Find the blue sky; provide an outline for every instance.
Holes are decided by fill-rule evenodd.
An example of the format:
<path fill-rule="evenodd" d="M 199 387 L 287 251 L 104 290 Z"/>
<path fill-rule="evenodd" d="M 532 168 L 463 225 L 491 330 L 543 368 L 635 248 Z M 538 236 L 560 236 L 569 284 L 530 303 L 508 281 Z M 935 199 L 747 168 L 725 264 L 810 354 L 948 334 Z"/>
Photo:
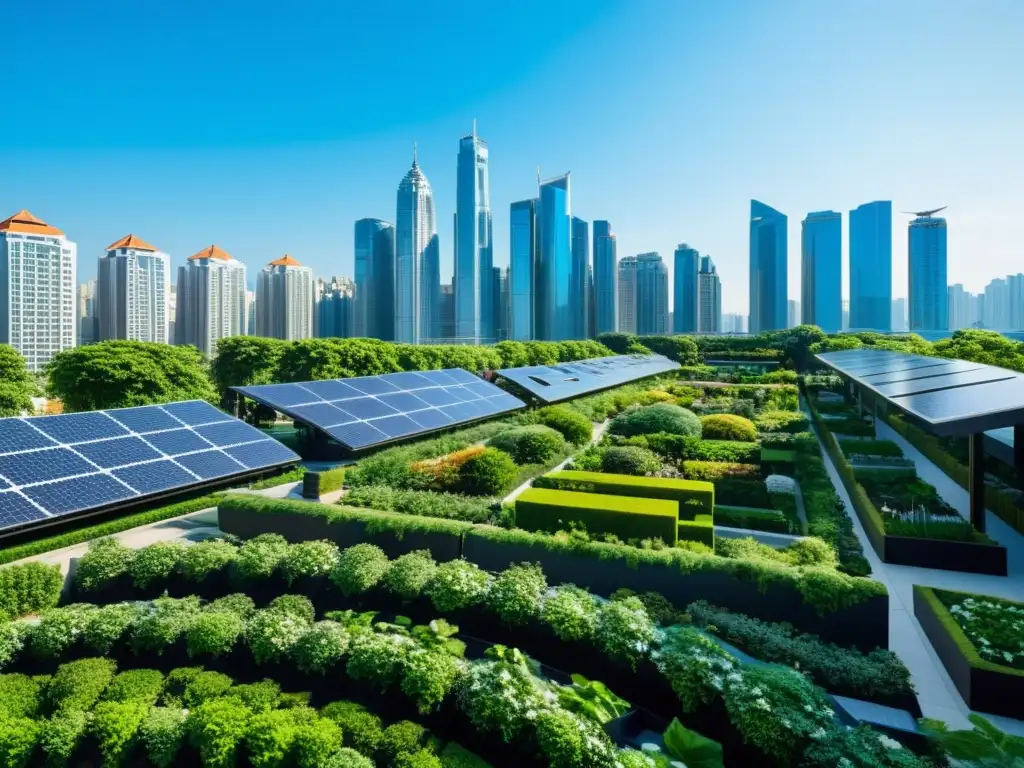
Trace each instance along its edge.
<path fill-rule="evenodd" d="M 0 218 L 26 207 L 79 242 L 79 279 L 95 274 L 95 259 L 107 244 L 132 231 L 173 255 L 175 264 L 214 241 L 255 270 L 287 251 L 323 275 L 352 273 L 352 227 L 360 216 L 394 220 L 395 192 L 418 141 L 420 164 L 434 187 L 445 281 L 450 274 L 457 145 L 475 119 L 489 145 L 496 264 L 508 264 L 508 203 L 535 195 L 537 165 L 545 177 L 571 170 L 573 214 L 612 220 L 621 256 L 657 249 L 670 264 L 675 244 L 686 241 L 714 258 L 722 275 L 724 311 L 746 312 L 749 199 L 755 197 L 790 215 L 790 297 L 799 297 L 799 222 L 808 211 L 832 208 L 846 213 L 861 202 L 891 198 L 897 212 L 948 205 L 949 279 L 978 292 L 991 278 L 1024 269 L 1019 220 L 1024 206 L 1024 2 L 981 0 L 972 3 L 872 0 L 853 3 L 662 0 L 519 0 L 515 3 L 383 0 L 370 3 L 174 2 L 39 0 L 7 15 L 0 64 L 8 86 L 0 129 Z M 906 296 L 906 216 L 894 221 L 894 296 Z"/>

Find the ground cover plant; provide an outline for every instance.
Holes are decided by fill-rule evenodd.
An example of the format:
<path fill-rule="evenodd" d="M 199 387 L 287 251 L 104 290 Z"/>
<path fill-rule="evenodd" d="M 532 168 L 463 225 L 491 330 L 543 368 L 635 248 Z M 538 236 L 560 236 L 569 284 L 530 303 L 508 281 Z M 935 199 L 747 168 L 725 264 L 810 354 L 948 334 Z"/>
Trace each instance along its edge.
<path fill-rule="evenodd" d="M 991 597 L 933 589 L 936 595 L 973 645 L 983 660 L 1024 671 L 1024 604 Z"/>
<path fill-rule="evenodd" d="M 886 533 L 893 535 L 960 541 L 983 541 L 988 538 L 975 531 L 972 525 L 954 509 L 945 503 L 934 487 L 920 479 L 914 470 L 855 470 L 854 477 L 870 501 L 881 514 Z"/>

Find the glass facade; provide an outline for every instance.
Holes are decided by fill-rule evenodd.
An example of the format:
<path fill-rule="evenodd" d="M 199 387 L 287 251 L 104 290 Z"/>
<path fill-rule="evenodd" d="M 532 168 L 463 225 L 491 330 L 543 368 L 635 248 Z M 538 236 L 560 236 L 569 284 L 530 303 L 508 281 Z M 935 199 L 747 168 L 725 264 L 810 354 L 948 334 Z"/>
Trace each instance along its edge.
<path fill-rule="evenodd" d="M 751 200 L 749 280 L 749 332 L 753 334 L 765 331 L 785 329 L 787 321 L 788 237 L 787 231 L 788 221 L 784 214 L 756 200 Z"/>
<path fill-rule="evenodd" d="M 394 340 L 401 343 L 417 344 L 440 336 L 439 319 L 440 287 L 439 248 L 432 191 L 429 182 L 419 167 L 414 153 L 413 166 L 400 183 L 397 194 L 395 238 L 396 242 L 395 274 L 394 278 L 395 292 L 393 310 L 395 319 Z"/>
<path fill-rule="evenodd" d="M 802 323 L 819 326 L 826 333 L 834 333 L 842 330 L 842 231 L 841 214 L 833 211 L 810 212 L 802 223 L 801 262 L 801 301 Z"/>
<path fill-rule="evenodd" d="M 457 164 L 457 189 L 456 193 L 454 278 L 453 283 L 456 322 L 456 336 L 465 341 L 475 343 L 491 341 L 495 336 L 495 308 L 493 304 L 493 253 L 491 212 L 489 200 L 488 150 L 485 142 L 476 136 L 474 127 L 474 134 L 461 138 Z"/>
<path fill-rule="evenodd" d="M 97 272 L 96 297 L 98 340 L 122 339 L 151 342 L 168 343 L 168 304 L 170 268 L 168 256 L 158 251 L 140 247 L 115 247 L 121 243 L 114 243 L 100 259 Z"/>
<path fill-rule="evenodd" d="M 641 335 L 663 335 L 669 332 L 668 272 L 667 267 L 657 252 L 637 255 L 636 282 L 636 334 Z"/>
<path fill-rule="evenodd" d="M 849 212 L 849 327 L 855 330 L 861 329 L 881 331 L 900 330 L 902 326 L 894 326 L 891 318 L 892 291 L 892 201 L 876 201 L 863 204 Z"/>
<path fill-rule="evenodd" d="M 948 329 L 947 265 L 947 230 L 945 218 L 924 216 L 911 221 L 908 230 L 909 276 L 909 328 L 912 332 Z"/>
<path fill-rule="evenodd" d="M 700 270 L 698 274 L 698 284 L 699 302 L 697 331 L 701 333 L 717 333 L 721 331 L 721 283 L 714 264 L 710 257 L 704 256 L 700 258 Z"/>
<path fill-rule="evenodd" d="M 596 334 L 615 332 L 618 330 L 618 273 L 615 235 L 611 232 L 611 224 L 605 220 L 594 220 L 593 225 L 593 242 L 594 254 L 593 259 L 594 299 L 593 303 L 594 325 Z"/>
<path fill-rule="evenodd" d="M 570 197 L 570 177 L 567 175 L 542 183 L 539 190 L 538 229 L 538 250 L 535 298 L 535 338 L 539 340 L 569 340 L 574 337 L 575 323 L 584 296 L 572 296 L 571 202 Z"/>
<path fill-rule="evenodd" d="M 539 200 L 532 199 L 512 203 L 510 209 L 510 292 L 511 314 L 509 336 L 511 340 L 527 341 L 535 339 L 535 292 L 537 267 L 536 258 L 537 233 L 536 226 L 536 212 Z"/>
<path fill-rule="evenodd" d="M 698 279 L 700 256 L 698 251 L 685 244 L 679 244 L 674 253 L 673 318 L 672 333 L 695 333 L 698 329 L 698 310 L 699 302 Z"/>
<path fill-rule="evenodd" d="M 390 341 L 394 339 L 394 307 L 395 229 L 392 224 L 378 219 L 367 218 L 355 221 L 355 295 L 351 335 L 355 337 L 366 337 Z"/>
<path fill-rule="evenodd" d="M 571 297 L 577 299 L 574 317 L 573 339 L 587 339 L 589 332 L 589 307 L 588 276 L 590 259 L 589 236 L 589 227 L 588 222 L 574 216 L 571 219 L 571 250 L 572 254 Z"/>

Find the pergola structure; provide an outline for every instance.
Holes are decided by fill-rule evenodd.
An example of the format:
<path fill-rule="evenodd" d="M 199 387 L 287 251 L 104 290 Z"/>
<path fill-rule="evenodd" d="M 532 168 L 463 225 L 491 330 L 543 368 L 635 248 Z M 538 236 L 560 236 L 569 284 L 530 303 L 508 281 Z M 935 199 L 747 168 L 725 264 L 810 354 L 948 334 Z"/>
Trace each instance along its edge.
<path fill-rule="evenodd" d="M 1024 375 L 1003 368 L 977 363 L 881 350 L 857 349 L 818 354 L 817 359 L 843 378 L 860 404 L 867 397 L 873 408 L 879 400 L 911 416 L 927 430 L 938 436 L 969 437 L 970 516 L 972 524 L 980 532 L 985 532 L 984 474 L 985 431 L 998 430 L 1004 445 L 1012 442 L 1012 464 L 1020 471 L 1024 471 Z M 1012 429 L 1012 440 L 1006 433 Z"/>

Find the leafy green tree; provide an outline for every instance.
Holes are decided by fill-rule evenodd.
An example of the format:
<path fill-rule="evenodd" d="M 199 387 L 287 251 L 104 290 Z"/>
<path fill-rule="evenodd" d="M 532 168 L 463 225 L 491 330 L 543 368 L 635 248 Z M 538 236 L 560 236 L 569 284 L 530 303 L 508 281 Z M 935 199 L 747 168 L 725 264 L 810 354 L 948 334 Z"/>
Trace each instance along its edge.
<path fill-rule="evenodd" d="M 31 412 L 33 407 L 31 398 L 35 395 L 37 389 L 34 377 L 28 372 L 25 360 L 11 345 L 0 344 L 0 416 L 5 417 L 17 416 L 26 411 Z"/>
<path fill-rule="evenodd" d="M 605 333 L 598 336 L 597 341 L 602 344 L 616 354 L 626 354 L 629 347 L 637 338 L 635 335 L 624 333 L 615 332 L 613 333 Z"/>
<path fill-rule="evenodd" d="M 783 365 L 801 371 L 807 370 L 811 364 L 813 355 L 810 349 L 813 345 L 826 339 L 826 334 L 817 326 L 804 324 L 788 330 L 786 334 L 777 343 L 783 354 L 781 361 Z"/>
<path fill-rule="evenodd" d="M 220 394 L 222 406 L 233 412 L 236 395 L 229 387 L 274 383 L 278 381 L 278 371 L 281 358 L 289 343 L 282 340 L 248 336 L 237 336 L 219 340 L 217 347 L 217 353 L 210 366 L 211 376 Z"/>
<path fill-rule="evenodd" d="M 401 370 L 397 345 L 373 339 L 356 338 L 350 339 L 329 338 L 325 339 L 305 339 L 294 342 L 287 346 L 281 356 L 277 381 L 295 382 L 382 374 Z"/>
<path fill-rule="evenodd" d="M 559 362 L 559 348 L 557 342 L 535 341 L 524 342 L 529 358 L 529 365 L 552 365 Z"/>
<path fill-rule="evenodd" d="M 656 354 L 663 355 L 683 365 L 695 365 L 701 362 L 701 359 L 697 344 L 691 337 L 682 335 L 674 336 L 646 336 L 638 340 L 646 347 Z"/>
<path fill-rule="evenodd" d="M 49 396 L 60 398 L 66 412 L 127 407 L 194 399 L 217 403 L 217 393 L 208 374 L 206 362 L 196 348 L 189 346 L 176 346 L 158 343 L 117 340 L 70 349 L 56 355 L 47 367 Z"/>
<path fill-rule="evenodd" d="M 526 346 L 523 342 L 507 340 L 497 343 L 494 348 L 500 357 L 502 368 L 521 367 L 529 365 L 529 352 Z"/>
<path fill-rule="evenodd" d="M 1011 369 L 1017 371 L 1024 372 L 1024 342 L 1014 341 L 994 331 L 974 329 L 957 330 L 951 338 L 938 341 L 933 345 L 934 353 L 943 357 L 954 358 Z"/>

